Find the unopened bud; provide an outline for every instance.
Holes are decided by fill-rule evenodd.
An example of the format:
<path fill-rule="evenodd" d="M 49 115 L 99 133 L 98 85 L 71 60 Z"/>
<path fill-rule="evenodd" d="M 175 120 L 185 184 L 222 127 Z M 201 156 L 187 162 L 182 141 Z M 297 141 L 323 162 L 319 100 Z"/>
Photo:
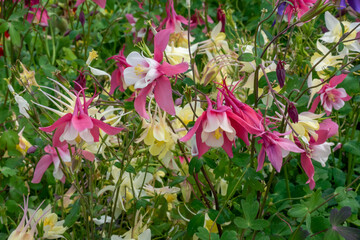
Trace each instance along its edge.
<path fill-rule="evenodd" d="M 286 76 L 285 63 L 284 61 L 280 60 L 279 60 L 276 67 L 276 71 L 277 79 L 281 88 L 284 86 Z"/>
<path fill-rule="evenodd" d="M 226 16 L 225 11 L 224 13 L 224 9 L 223 11 L 220 5 L 217 9 L 217 17 L 218 21 L 222 23 L 222 25 L 221 32 L 225 32 Z"/>
<path fill-rule="evenodd" d="M 184 97 L 179 97 L 181 98 L 177 98 L 175 101 L 175 105 L 178 106 L 182 104 L 183 98 Z"/>
<path fill-rule="evenodd" d="M 27 154 L 31 154 L 35 152 L 36 151 L 38 147 L 36 146 L 32 146 L 28 148 L 27 153 Z"/>
<path fill-rule="evenodd" d="M 75 38 L 76 41 L 78 41 L 82 39 L 82 35 L 80 34 L 78 34 Z"/>
<path fill-rule="evenodd" d="M 79 75 L 74 82 L 74 88 L 77 92 L 82 91 L 80 90 L 86 87 L 86 80 L 85 76 L 81 71 Z"/>
<path fill-rule="evenodd" d="M 288 111 L 289 116 L 294 123 L 297 123 L 298 121 L 298 112 L 293 102 L 289 102 L 289 106 Z"/>
<path fill-rule="evenodd" d="M 71 31 L 70 29 L 66 31 L 65 32 L 63 35 L 64 37 L 69 35 Z"/>
<path fill-rule="evenodd" d="M 83 11 L 81 11 L 79 15 L 79 22 L 80 22 L 83 27 L 85 23 L 85 16 Z"/>

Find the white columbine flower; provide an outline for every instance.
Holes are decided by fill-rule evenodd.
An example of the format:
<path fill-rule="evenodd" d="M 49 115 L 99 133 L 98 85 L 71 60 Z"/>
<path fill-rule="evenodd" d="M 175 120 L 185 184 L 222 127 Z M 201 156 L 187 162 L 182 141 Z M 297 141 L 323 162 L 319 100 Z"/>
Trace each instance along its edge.
<path fill-rule="evenodd" d="M 19 112 L 27 118 L 30 118 L 29 114 L 26 112 L 28 111 L 30 107 L 29 108 L 29 103 L 22 97 L 14 91 L 13 87 L 9 84 L 8 83 L 8 87 L 10 91 L 14 96 L 15 100 L 17 103 L 19 107 Z"/>
<path fill-rule="evenodd" d="M 344 33 L 348 33 L 352 31 L 352 33 L 344 39 L 344 44 L 346 48 L 353 51 L 360 52 L 360 45 L 358 41 L 357 40 L 349 41 L 348 40 L 356 39 L 357 32 L 359 32 L 360 31 L 360 27 L 356 27 L 360 24 L 358 22 L 352 23 L 351 23 L 347 21 L 343 21 L 341 22 L 328 12 L 326 12 L 325 15 L 325 19 L 326 27 L 327 27 L 329 31 L 324 34 L 320 39 L 325 42 L 330 43 L 334 43 L 338 42 L 343 35 L 343 30 L 341 24 L 344 26 Z M 351 30 L 355 29 L 354 31 Z"/>

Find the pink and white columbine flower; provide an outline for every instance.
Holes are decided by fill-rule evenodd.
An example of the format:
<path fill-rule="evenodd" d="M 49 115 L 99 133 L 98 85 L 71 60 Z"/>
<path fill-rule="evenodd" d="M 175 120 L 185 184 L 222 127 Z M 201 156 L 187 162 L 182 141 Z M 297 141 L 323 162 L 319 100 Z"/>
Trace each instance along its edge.
<path fill-rule="evenodd" d="M 166 29 L 170 29 L 172 33 L 173 32 L 177 32 L 181 31 L 182 27 L 181 26 L 182 23 L 186 25 L 188 24 L 188 20 L 184 17 L 180 15 L 177 14 L 174 8 L 174 5 L 173 0 L 169 0 L 167 3 L 166 8 L 166 16 L 162 22 L 160 24 L 159 29 L 163 29 L 162 28 L 165 24 Z"/>
<path fill-rule="evenodd" d="M 124 45 L 122 49 L 119 53 L 118 55 L 115 55 L 107 59 L 106 61 L 113 59 L 116 61 L 117 69 L 114 70 L 111 76 L 111 83 L 110 94 L 114 94 L 114 93 L 117 87 L 122 92 L 124 92 L 127 86 L 126 85 L 124 81 L 124 72 L 125 68 L 130 67 L 130 66 L 131 65 L 127 64 L 126 59 L 124 55 L 125 45 Z"/>
<path fill-rule="evenodd" d="M 263 166 L 265 158 L 265 154 L 267 155 L 270 162 L 273 166 L 277 172 L 280 172 L 282 165 L 283 160 L 283 156 L 286 156 L 290 152 L 301 153 L 305 151 L 301 149 L 294 143 L 291 140 L 284 138 L 279 137 L 285 135 L 275 131 L 274 132 L 266 131 L 256 136 L 261 137 L 261 139 L 257 142 L 262 144 L 262 147 L 258 156 L 258 164 L 257 171 L 261 170 Z"/>
<path fill-rule="evenodd" d="M 173 76 L 184 72 L 188 70 L 188 63 L 184 62 L 176 65 L 172 65 L 166 62 L 160 63 L 163 59 L 163 53 L 168 43 L 171 32 L 168 28 L 157 33 L 154 40 L 154 59 L 145 57 L 136 52 L 130 53 L 126 59 L 126 63 L 131 65 L 124 70 L 124 79 L 127 86 L 134 85 L 134 88 L 140 90 L 134 102 L 134 106 L 139 115 L 149 120 L 149 117 L 145 110 L 146 98 L 153 90 L 154 92 L 155 100 L 161 109 L 172 115 L 175 115 L 175 110 L 172 96 L 171 81 L 165 76 Z"/>
<path fill-rule="evenodd" d="M 303 168 L 309 179 L 306 183 L 308 183 L 311 190 L 315 187 L 314 174 L 314 167 L 311 160 L 312 159 L 321 163 L 322 166 L 324 167 L 327 160 L 331 152 L 330 147 L 334 145 L 334 143 L 325 142 L 326 140 L 335 135 L 338 131 L 338 125 L 330 119 L 327 119 L 320 123 L 320 128 L 316 131 L 317 139 L 311 136 L 308 147 L 307 151 L 301 154 L 301 164 Z"/>
<path fill-rule="evenodd" d="M 288 1 L 292 3 L 291 4 L 287 3 L 282 3 L 282 6 L 279 7 L 278 14 L 281 15 L 287 15 L 287 19 L 290 24 L 292 17 L 296 15 L 299 19 L 308 11 L 311 9 L 309 8 L 315 4 L 317 0 L 290 0 Z"/>
<path fill-rule="evenodd" d="M 36 184 L 40 182 L 45 172 L 53 162 L 54 168 L 53 174 L 54 178 L 60 180 L 64 183 L 65 181 L 65 176 L 61 168 L 60 159 L 66 164 L 71 164 L 71 155 L 67 144 L 57 148 L 59 155 L 57 153 L 56 148 L 47 145 L 44 150 L 47 154 L 42 157 L 37 164 L 35 170 L 33 178 L 31 182 Z M 93 154 L 87 151 L 78 149 L 78 152 L 81 156 L 90 161 L 92 161 L 96 158 Z M 73 146 L 71 149 L 73 155 L 75 153 L 75 149 Z M 60 154 L 60 158 L 59 157 Z"/>
<path fill-rule="evenodd" d="M 243 125 L 243 120 L 239 118 L 236 114 L 234 114 L 230 108 L 221 104 L 220 98 L 218 94 L 217 108 L 213 109 L 211 100 L 207 98 L 208 104 L 208 109 L 196 120 L 195 124 L 191 130 L 182 138 L 180 140 L 184 142 L 190 140 L 195 135 L 199 158 L 211 148 L 209 147 L 222 147 L 228 155 L 229 157 L 233 157 L 232 149 L 232 145 L 235 145 L 235 136 L 241 138 L 247 145 L 249 144 L 248 137 L 248 132 L 245 131 Z"/>
<path fill-rule="evenodd" d="M 315 98 L 310 110 L 310 112 L 315 112 L 316 109 L 320 101 L 328 117 L 332 111 L 333 108 L 337 110 L 338 110 L 343 107 L 345 103 L 344 101 L 347 101 L 351 99 L 351 98 L 346 92 L 344 88 L 338 88 L 337 90 L 336 86 L 342 82 L 346 77 L 348 75 L 344 74 L 342 74 L 332 78 L 329 83 L 324 85 L 320 90 L 318 93 L 320 95 Z"/>
<path fill-rule="evenodd" d="M 79 143 L 82 140 L 88 143 L 99 142 L 99 129 L 101 129 L 106 133 L 110 135 L 115 135 L 119 133 L 124 128 L 113 127 L 97 119 L 93 118 L 88 115 L 88 108 L 92 101 L 94 97 L 87 101 L 86 102 L 85 97 L 84 90 L 81 90 L 77 95 L 76 101 L 73 113 L 69 113 L 63 116 L 55 122 L 49 127 L 41 127 L 40 130 L 47 132 L 51 132 L 56 130 L 53 136 L 53 147 L 60 147 L 66 144 L 66 143 L 73 144 Z M 84 96 L 84 104 L 83 106 L 79 98 L 82 92 Z"/>

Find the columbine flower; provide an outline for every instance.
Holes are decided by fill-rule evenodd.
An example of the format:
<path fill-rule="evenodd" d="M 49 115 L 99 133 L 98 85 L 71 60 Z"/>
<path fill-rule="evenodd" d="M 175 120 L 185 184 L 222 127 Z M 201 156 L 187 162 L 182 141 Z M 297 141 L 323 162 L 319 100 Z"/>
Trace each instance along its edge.
<path fill-rule="evenodd" d="M 67 228 L 63 226 L 63 225 L 65 221 L 64 220 L 60 221 L 58 221 L 58 217 L 56 213 L 51 213 L 51 205 L 48 205 L 44 210 L 40 209 L 36 211 L 35 211 L 31 209 L 28 210 L 30 214 L 34 215 L 33 221 L 34 225 L 39 224 L 38 226 L 42 226 L 43 234 L 42 238 L 47 239 L 53 239 L 64 238 L 62 235 L 64 234 L 67 229 Z"/>
<path fill-rule="evenodd" d="M 222 23 L 220 21 L 214 28 L 211 32 L 210 37 L 210 39 L 204 41 L 199 43 L 199 53 L 205 53 L 205 50 L 212 51 L 219 51 L 222 49 L 226 52 L 230 51 L 229 50 L 228 44 L 226 40 L 225 41 L 226 36 L 224 32 L 221 32 L 222 27 Z"/>
<path fill-rule="evenodd" d="M 322 59 L 329 51 L 329 49 L 324 46 L 324 45 L 319 42 L 321 41 L 317 41 L 317 47 L 322 54 L 320 54 L 316 52 L 314 54 L 311 58 L 311 65 L 313 66 L 318 63 L 319 63 L 315 68 L 319 77 L 325 79 L 327 76 L 325 70 L 330 67 L 336 67 L 340 64 L 341 64 L 345 56 L 348 55 L 348 50 L 349 49 L 345 48 L 338 54 L 340 55 L 333 56 L 331 53 L 327 55 L 324 59 Z"/>
<path fill-rule="evenodd" d="M 319 95 L 320 96 L 316 97 L 311 107 L 310 112 L 315 112 L 316 109 L 320 101 L 327 115 L 329 116 L 332 111 L 332 108 L 338 110 L 343 107 L 345 103 L 344 101 L 347 101 L 351 99 L 351 98 L 346 92 L 344 88 L 338 88 L 337 90 L 336 86 L 342 82 L 346 77 L 348 75 L 344 74 L 342 74 L 332 78 L 328 84 L 324 84 L 318 93 Z"/>
<path fill-rule="evenodd" d="M 145 130 L 137 141 L 138 142 L 143 140 L 146 145 L 150 146 L 149 151 L 151 155 L 155 156 L 159 156 L 159 160 L 163 158 L 174 148 L 175 144 L 174 136 L 173 135 L 165 120 L 167 114 L 162 115 L 161 110 L 156 107 L 155 111 L 159 111 L 158 117 L 155 113 L 154 117 L 150 118 L 150 124 L 144 118 L 143 123 L 143 127 Z"/>
<path fill-rule="evenodd" d="M 325 142 L 326 140 L 338 133 L 338 125 L 329 119 L 325 119 L 320 125 L 319 129 L 316 133 L 318 137 L 317 139 L 311 137 L 307 150 L 301 154 L 301 164 L 303 168 L 309 179 L 306 183 L 308 183 L 311 190 L 315 187 L 315 182 L 313 178 L 314 176 L 314 167 L 310 159 L 320 162 L 323 167 L 324 167 L 329 155 L 330 155 L 331 151 L 330 147 L 334 145 L 334 143 Z"/>
<path fill-rule="evenodd" d="M 163 29 L 162 28 L 165 24 L 166 28 L 167 29 L 168 29 L 172 32 L 178 32 L 182 30 L 181 23 L 188 25 L 188 21 L 182 16 L 177 14 L 174 8 L 174 5 L 173 0 L 169 0 L 167 3 L 166 8 L 166 16 L 162 22 L 160 24 L 159 29 Z"/>
<path fill-rule="evenodd" d="M 257 171 L 261 170 L 263 166 L 265 158 L 265 154 L 267 155 L 269 160 L 278 173 L 280 172 L 282 165 L 283 160 L 283 156 L 286 156 L 290 152 L 294 152 L 301 153 L 305 151 L 296 146 L 293 142 L 288 139 L 280 138 L 280 136 L 285 135 L 275 131 L 274 132 L 266 131 L 256 136 L 261 137 L 261 139 L 257 142 L 262 144 L 262 147 L 258 156 L 258 164 Z"/>
<path fill-rule="evenodd" d="M 234 114 L 230 108 L 221 104 L 220 99 L 220 94 L 218 94 L 217 109 L 213 109 L 211 100 L 207 97 L 208 104 L 208 108 L 196 121 L 194 127 L 187 133 L 188 134 L 179 140 L 184 141 L 182 142 L 189 141 L 196 133 L 196 140 L 198 151 L 198 156 L 199 158 L 208 151 L 210 147 L 222 147 L 228 155 L 229 157 L 233 157 L 232 149 L 232 145 L 234 145 L 235 136 L 237 136 L 243 140 L 247 144 L 249 144 L 247 133 L 244 129 L 241 124 L 243 124 L 243 120 L 239 118 L 236 114 Z"/>
<path fill-rule="evenodd" d="M 116 88 L 120 88 L 118 89 L 123 92 L 127 87 L 124 80 L 124 69 L 131 66 L 126 62 L 126 59 L 124 55 L 125 45 L 124 45 L 122 49 L 119 53 L 118 55 L 115 55 L 111 57 L 106 60 L 107 61 L 111 59 L 114 59 L 116 62 L 117 67 L 114 71 L 111 76 L 111 85 L 110 92 L 108 93 L 112 94 L 115 92 Z"/>
<path fill-rule="evenodd" d="M 33 178 L 31 182 L 34 183 L 39 183 L 41 180 L 45 172 L 51 164 L 54 164 L 54 169 L 53 174 L 54 178 L 60 180 L 64 183 L 65 181 L 65 176 L 62 169 L 61 164 L 61 159 L 64 164 L 69 165 L 71 164 L 71 155 L 67 144 L 57 148 L 55 148 L 48 145 L 43 149 L 47 154 L 42 157 L 37 164 L 35 170 Z M 84 150 L 77 150 L 77 153 L 89 161 L 93 161 L 96 157 L 91 153 Z M 75 148 L 71 148 L 72 154 L 75 154 Z M 57 153 L 58 150 L 59 156 Z"/>
<path fill-rule="evenodd" d="M 48 127 L 41 127 L 40 130 L 47 132 L 51 132 L 56 130 L 53 137 L 53 147 L 59 147 L 65 145 L 66 143 L 73 144 L 78 143 L 82 140 L 88 143 L 97 142 L 99 141 L 99 129 L 101 129 L 106 133 L 110 135 L 115 135 L 119 133 L 124 128 L 119 128 L 113 127 L 97 119 L 93 118 L 88 115 L 88 109 L 94 97 L 87 101 L 84 100 L 84 104 L 82 104 L 79 98 L 81 93 L 85 95 L 83 90 L 77 93 L 76 101 L 73 113 L 69 113 L 63 116 L 50 126 Z"/>
<path fill-rule="evenodd" d="M 147 119 L 150 119 L 145 109 L 146 97 L 154 90 L 155 99 L 160 108 L 172 115 L 175 114 L 174 104 L 172 98 L 171 82 L 166 76 L 171 76 L 185 72 L 188 68 L 188 64 L 184 62 L 176 65 L 171 65 L 166 62 L 160 63 L 163 59 L 163 53 L 167 45 L 171 31 L 166 29 L 156 33 L 154 41 L 154 59 L 147 58 L 136 52 L 130 53 L 126 59 L 127 63 L 131 66 L 124 70 L 124 77 L 125 83 L 129 86 L 134 85 L 135 89 L 141 89 L 135 99 L 134 106 L 139 115 Z"/>
<path fill-rule="evenodd" d="M 298 137 L 302 139 L 305 142 L 309 142 L 311 135 L 316 141 L 318 137 L 316 133 L 320 126 L 318 121 L 316 119 L 320 118 L 325 114 L 316 114 L 309 112 L 303 112 L 298 115 L 299 119 L 300 120 L 296 123 L 291 123 L 292 128 L 295 130 L 298 135 Z M 294 135 L 292 132 L 289 136 L 290 140 L 294 141 Z M 289 126 L 287 126 L 287 131 L 291 130 Z"/>
<path fill-rule="evenodd" d="M 27 15 L 27 20 L 30 24 L 34 22 L 34 23 L 38 24 L 43 27 L 47 27 L 48 25 L 48 19 L 50 19 L 48 15 L 47 10 L 44 8 L 34 8 L 30 7 L 30 10 L 28 14 Z"/>
<path fill-rule="evenodd" d="M 17 77 L 19 84 L 27 88 L 31 88 L 29 87 L 34 86 L 40 87 L 39 86 L 36 81 L 35 76 L 35 71 L 28 71 L 21 61 L 20 64 L 23 70 L 22 73 L 19 73 L 20 77 L 19 80 Z"/>
<path fill-rule="evenodd" d="M 109 78 L 111 82 L 111 77 L 108 73 L 104 71 L 90 66 L 90 65 L 93 60 L 98 58 L 98 55 L 96 51 L 94 50 L 92 50 L 89 54 L 88 58 L 86 62 L 86 64 L 89 68 L 92 74 L 96 76 L 105 76 L 109 77 Z"/>
<path fill-rule="evenodd" d="M 184 125 L 183 127 L 183 123 L 186 125 L 187 125 L 192 121 L 194 120 L 194 113 L 192 109 L 194 109 L 196 113 L 197 116 L 201 115 L 204 112 L 200 105 L 200 102 L 197 102 L 195 106 L 195 103 L 191 103 L 191 107 L 189 102 L 188 104 L 187 104 L 183 107 L 175 107 L 176 113 L 176 114 L 181 120 L 183 122 L 182 124 L 177 118 L 174 122 L 174 126 L 176 130 L 183 129 L 183 131 L 179 131 L 178 134 L 182 137 L 186 135 L 186 130 Z"/>
<path fill-rule="evenodd" d="M 19 112 L 24 116 L 27 118 L 31 118 L 30 117 L 27 111 L 30 109 L 29 103 L 21 96 L 14 91 L 13 87 L 9 84 L 8 85 L 9 90 L 14 96 L 15 100 L 17 103 L 19 107 Z"/>
<path fill-rule="evenodd" d="M 353 51 L 360 52 L 360 45 L 358 41 L 352 39 L 356 39 L 357 32 L 359 32 L 360 31 L 360 27 L 356 27 L 359 23 L 357 22 L 351 23 L 347 21 L 342 21 L 340 24 L 340 21 L 333 16 L 328 12 L 326 12 L 325 15 L 325 20 L 326 26 L 329 31 L 324 34 L 320 39 L 321 40 L 328 43 L 334 43 L 338 42 L 343 35 L 351 31 L 353 32 L 343 40 L 344 44 L 344 46 Z M 344 28 L 344 33 L 342 29 L 342 28 L 342 24 Z M 348 40 L 354 40 L 352 41 L 346 41 Z M 351 30 L 356 29 L 353 31 Z"/>
<path fill-rule="evenodd" d="M 23 156 L 25 156 L 28 150 L 32 145 L 24 138 L 22 134 L 25 128 L 24 126 L 21 131 L 18 133 L 19 139 L 19 143 L 16 147 L 17 150 L 22 153 Z"/>
<path fill-rule="evenodd" d="M 292 3 L 290 4 L 285 2 L 281 4 L 283 6 L 279 7 L 278 12 L 279 15 L 283 15 L 283 14 L 287 16 L 287 21 L 290 23 L 293 16 L 295 16 L 295 15 L 300 19 L 302 15 L 304 15 L 317 0 L 290 0 L 288 1 Z"/>
<path fill-rule="evenodd" d="M 34 216 L 35 218 L 35 214 L 32 214 L 29 220 L 27 216 L 28 211 L 28 207 L 29 197 L 26 198 L 26 200 L 24 196 L 24 201 L 23 216 L 17 228 L 12 232 L 8 238 L 8 240 L 34 240 L 34 235 L 37 229 L 36 228 L 36 221 L 34 224 L 33 220 Z M 36 212 L 38 211 L 41 205 L 40 203 L 40 206 L 34 211 Z"/>

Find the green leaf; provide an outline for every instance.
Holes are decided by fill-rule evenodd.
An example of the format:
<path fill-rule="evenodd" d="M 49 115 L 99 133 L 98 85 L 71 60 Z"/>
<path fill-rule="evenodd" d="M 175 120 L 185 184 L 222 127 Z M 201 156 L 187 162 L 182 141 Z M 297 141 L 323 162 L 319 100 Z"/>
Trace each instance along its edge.
<path fill-rule="evenodd" d="M 0 33 L 3 33 L 8 30 L 9 26 L 8 22 L 4 21 L 2 21 L 0 27 Z"/>
<path fill-rule="evenodd" d="M 200 170 L 203 164 L 203 161 L 197 157 L 193 157 L 190 162 L 189 167 L 189 174 L 198 173 Z"/>
<path fill-rule="evenodd" d="M 205 219 L 205 215 L 201 213 L 200 213 L 191 218 L 191 219 L 188 225 L 187 230 L 188 234 L 191 236 L 193 236 L 199 227 L 202 227 L 204 224 Z"/>
<path fill-rule="evenodd" d="M 182 182 L 186 179 L 186 176 L 176 176 L 173 180 L 169 185 L 171 187 L 172 187 Z"/>
<path fill-rule="evenodd" d="M 253 55 L 254 54 L 249 53 L 245 53 L 243 54 L 239 57 L 239 61 L 248 62 L 250 62 L 254 60 L 255 59 Z"/>
<path fill-rule="evenodd" d="M 216 217 L 217 218 L 216 223 L 220 224 L 224 224 L 225 223 L 225 219 L 223 215 L 224 214 L 220 214 L 218 218 L 219 211 L 213 209 L 209 209 L 209 210 L 208 214 L 211 220 L 214 221 L 215 221 Z"/>
<path fill-rule="evenodd" d="M 9 28 L 9 32 L 11 39 L 12 43 L 16 46 L 19 47 L 21 44 L 21 40 L 20 33 L 15 29 L 14 25 L 10 24 Z"/>
<path fill-rule="evenodd" d="M 206 228 L 202 227 L 198 227 L 198 232 L 196 234 L 197 237 L 199 237 L 199 239 L 204 240 L 220 240 L 219 236 L 217 235 L 219 234 L 213 233 L 209 234 L 208 230 Z"/>
<path fill-rule="evenodd" d="M 250 227 L 251 226 L 251 222 L 241 217 L 236 217 L 234 220 L 235 225 L 242 229 L 246 229 Z"/>
<path fill-rule="evenodd" d="M 2 167 L 1 169 L 0 167 L 0 171 L 5 177 L 12 176 L 16 175 L 17 171 L 17 169 L 13 169 L 6 167 Z"/>
<path fill-rule="evenodd" d="M 8 130 L 3 133 L 0 140 L 0 149 L 3 150 L 15 150 L 16 148 L 16 146 L 19 142 L 19 137 L 17 133 L 11 130 Z"/>
<path fill-rule="evenodd" d="M 68 215 L 66 216 L 64 226 L 67 227 L 71 227 L 76 221 L 79 218 L 80 214 L 79 215 L 80 209 L 80 200 L 77 200 L 72 206 L 72 207 Z"/>
<path fill-rule="evenodd" d="M 257 213 L 259 208 L 259 203 L 257 201 L 253 201 L 249 199 L 250 200 L 242 200 L 241 202 L 242 208 L 244 212 L 245 218 L 250 221 L 256 218 Z"/>
<path fill-rule="evenodd" d="M 292 207 L 294 208 L 291 208 L 288 212 L 289 216 L 297 218 L 304 217 L 308 212 L 308 208 L 302 204 L 297 204 Z"/>
<path fill-rule="evenodd" d="M 228 231 L 224 231 L 221 237 L 221 240 L 237 240 L 237 236 L 236 232 L 232 230 L 230 231 L 226 230 Z"/>
<path fill-rule="evenodd" d="M 136 209 L 140 209 L 141 207 L 146 208 L 147 205 L 150 205 L 150 203 L 144 199 L 138 199 L 136 203 Z"/>
<path fill-rule="evenodd" d="M 135 168 L 131 165 L 129 164 L 126 168 L 125 172 L 126 170 L 126 172 L 136 174 Z"/>
<path fill-rule="evenodd" d="M 343 149 L 347 152 L 357 156 L 360 156 L 360 152 L 359 145 L 360 147 L 360 142 L 356 141 L 349 141 L 344 144 Z"/>
<path fill-rule="evenodd" d="M 9 213 L 14 213 L 19 211 L 20 210 L 19 206 L 16 201 L 12 200 L 7 200 L 9 201 L 6 201 L 5 205 L 7 209 L 7 211 L 11 212 Z"/>
<path fill-rule="evenodd" d="M 251 222 L 251 228 L 255 230 L 263 230 L 263 229 L 268 227 L 269 226 L 269 222 L 263 219 L 255 219 L 255 220 Z"/>
<path fill-rule="evenodd" d="M 182 82 L 189 86 L 191 86 L 195 85 L 195 83 L 192 79 L 188 78 L 185 78 Z"/>

